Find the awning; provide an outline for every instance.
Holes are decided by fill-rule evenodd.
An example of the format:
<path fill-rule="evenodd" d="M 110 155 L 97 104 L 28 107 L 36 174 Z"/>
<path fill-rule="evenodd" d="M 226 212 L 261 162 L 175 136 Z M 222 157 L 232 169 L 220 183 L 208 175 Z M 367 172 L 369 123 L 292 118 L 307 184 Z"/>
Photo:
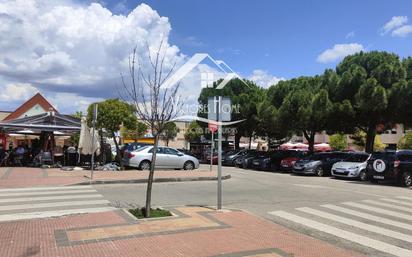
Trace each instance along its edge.
<path fill-rule="evenodd" d="M 80 131 L 81 127 L 81 124 L 79 120 L 73 117 L 60 114 L 53 112 L 48 112 L 42 114 L 11 120 L 4 121 L 0 122 L 0 128 L 2 128 L 8 132 L 13 133 L 20 132 L 23 130 L 34 132 L 30 134 L 40 134 L 42 131 L 53 132 L 59 131 L 65 134 Z"/>

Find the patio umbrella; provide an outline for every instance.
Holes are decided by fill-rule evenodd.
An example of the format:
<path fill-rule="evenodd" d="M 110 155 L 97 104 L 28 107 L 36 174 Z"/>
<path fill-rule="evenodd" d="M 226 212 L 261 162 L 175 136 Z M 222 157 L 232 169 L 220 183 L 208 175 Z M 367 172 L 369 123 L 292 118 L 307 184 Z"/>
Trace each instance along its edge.
<path fill-rule="evenodd" d="M 315 144 L 314 147 L 315 151 L 320 151 L 322 152 L 327 151 L 331 151 L 332 149 L 329 144 L 325 143 L 320 143 L 322 144 Z"/>
<path fill-rule="evenodd" d="M 78 149 L 79 149 L 79 153 L 84 155 L 88 155 L 93 153 L 92 144 L 92 138 L 89 127 L 88 127 L 87 123 L 86 118 L 83 117 L 81 121 L 81 126 L 79 142 Z"/>

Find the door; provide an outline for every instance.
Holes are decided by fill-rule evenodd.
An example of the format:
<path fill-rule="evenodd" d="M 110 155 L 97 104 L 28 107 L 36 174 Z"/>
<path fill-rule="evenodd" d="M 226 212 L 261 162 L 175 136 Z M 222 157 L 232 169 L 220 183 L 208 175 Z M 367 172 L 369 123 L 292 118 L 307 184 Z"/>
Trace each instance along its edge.
<path fill-rule="evenodd" d="M 159 167 L 165 167 L 166 163 L 167 165 L 167 160 L 165 155 L 164 152 L 164 147 L 158 147 L 156 157 L 156 162 L 155 160 L 156 165 L 154 166 Z M 152 153 L 153 149 L 153 148 L 148 152 Z"/>
<path fill-rule="evenodd" d="M 176 150 L 172 148 L 166 148 L 168 147 L 164 148 L 165 152 L 165 155 L 167 159 L 167 167 L 172 168 L 182 168 L 183 166 L 183 164 L 181 162 L 182 156 L 179 156 L 178 153 L 180 153 Z"/>

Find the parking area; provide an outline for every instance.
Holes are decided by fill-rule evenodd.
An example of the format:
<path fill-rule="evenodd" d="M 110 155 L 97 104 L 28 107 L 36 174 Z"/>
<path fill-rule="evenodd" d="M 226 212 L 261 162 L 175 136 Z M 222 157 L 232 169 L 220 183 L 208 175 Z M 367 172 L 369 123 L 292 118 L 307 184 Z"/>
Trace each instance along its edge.
<path fill-rule="evenodd" d="M 374 184 L 353 179 L 336 179 L 328 177 L 306 176 L 297 176 L 286 173 L 258 171 L 225 166 L 223 172 L 231 175 L 231 179 L 223 181 L 223 208 L 241 209 L 293 230 L 344 248 L 370 256 L 409 256 L 403 253 L 410 254 L 412 250 L 410 242 L 412 231 L 410 224 L 412 217 L 412 192 L 410 188 L 399 187 L 389 183 Z M 156 184 L 153 189 L 153 205 L 166 207 L 186 205 L 216 206 L 216 182 L 211 181 L 205 182 L 171 183 Z M 126 206 L 143 203 L 145 186 L 141 185 L 96 185 L 96 190 L 118 206 Z M 387 249 L 392 249 L 390 253 L 380 247 Z"/>

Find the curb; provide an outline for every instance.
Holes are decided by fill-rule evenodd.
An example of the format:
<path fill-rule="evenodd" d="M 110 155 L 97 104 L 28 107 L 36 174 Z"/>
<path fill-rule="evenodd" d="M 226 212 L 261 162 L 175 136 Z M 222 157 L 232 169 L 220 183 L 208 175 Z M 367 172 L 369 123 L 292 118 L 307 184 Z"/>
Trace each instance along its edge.
<path fill-rule="evenodd" d="M 217 177 L 178 177 L 174 178 L 154 178 L 153 182 L 155 183 L 174 182 L 180 182 L 201 181 L 213 181 L 217 180 Z M 139 183 L 147 183 L 148 179 L 131 179 L 127 180 L 101 180 L 87 181 L 78 183 L 70 184 L 73 185 L 80 185 L 101 184 L 118 184 Z M 222 180 L 226 180 L 231 178 L 231 175 L 224 175 L 223 177 L 222 175 Z"/>

